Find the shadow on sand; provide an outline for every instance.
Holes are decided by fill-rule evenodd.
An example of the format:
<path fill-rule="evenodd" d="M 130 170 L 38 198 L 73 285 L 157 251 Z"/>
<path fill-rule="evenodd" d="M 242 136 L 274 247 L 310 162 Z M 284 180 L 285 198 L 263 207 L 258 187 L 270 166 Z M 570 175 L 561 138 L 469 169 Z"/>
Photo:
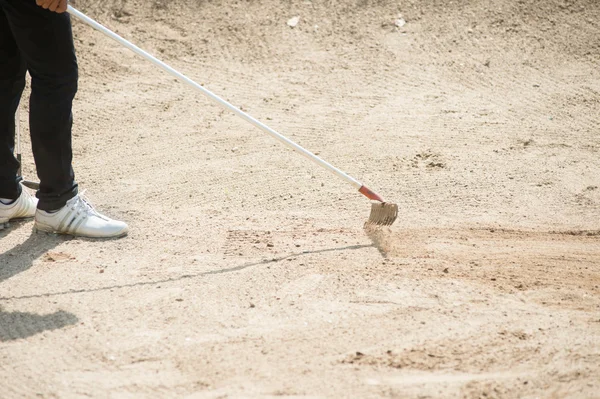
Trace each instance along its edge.
<path fill-rule="evenodd" d="M 59 311 L 46 315 L 15 311 L 9 312 L 3 311 L 0 307 L 0 342 L 12 341 L 29 337 L 45 331 L 60 329 L 66 326 L 73 325 L 78 322 L 78 318 L 73 314 L 63 311 Z M 5 252 L 0 255 L 0 283 L 30 268 L 36 260 L 61 243 L 65 241 L 64 237 L 32 233 L 24 242 Z M 12 222 L 13 227 L 0 231 L 0 239 L 6 237 L 12 229 L 25 222 Z"/>
<path fill-rule="evenodd" d="M 23 312 L 5 312 L 0 309 L 0 342 L 5 342 L 29 337 L 45 331 L 57 330 L 77 323 L 79 319 L 74 315 L 64 311 L 58 311 L 54 313 L 46 315 L 41 315 Z"/>
<path fill-rule="evenodd" d="M 54 235 L 38 234 L 32 232 L 26 241 L 5 252 L 0 255 L 0 283 L 20 273 L 29 269 L 33 265 L 34 261 L 69 238 Z M 9 234 L 10 229 L 0 231 L 0 240 Z M 19 223 L 13 223 L 16 225 Z"/>

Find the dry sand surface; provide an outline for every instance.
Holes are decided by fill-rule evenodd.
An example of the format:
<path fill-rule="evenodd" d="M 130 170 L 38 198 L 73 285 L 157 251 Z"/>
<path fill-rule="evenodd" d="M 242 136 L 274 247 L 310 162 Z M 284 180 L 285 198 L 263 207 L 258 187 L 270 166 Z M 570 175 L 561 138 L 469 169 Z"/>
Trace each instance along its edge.
<path fill-rule="evenodd" d="M 78 1 L 72 4 L 400 205 L 400 217 L 393 227 L 368 233 L 362 228 L 371 204 L 354 189 L 85 25 L 73 22 L 82 78 L 75 106 L 74 163 L 79 184 L 99 209 L 130 224 L 130 236 L 111 242 L 32 234 L 32 221 L 16 222 L 0 233 L 0 398 L 369 398 L 373 397 L 560 398 L 599 398 L 600 390 L 600 2 L 596 0 L 405 1 L 347 0 L 143 0 Z M 36 178 L 28 138 L 24 154 L 26 177 Z"/>

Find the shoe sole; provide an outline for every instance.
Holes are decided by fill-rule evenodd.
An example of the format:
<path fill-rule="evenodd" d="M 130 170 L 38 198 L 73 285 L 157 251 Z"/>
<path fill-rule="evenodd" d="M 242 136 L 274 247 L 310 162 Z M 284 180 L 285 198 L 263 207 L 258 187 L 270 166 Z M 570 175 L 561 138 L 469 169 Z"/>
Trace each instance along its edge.
<path fill-rule="evenodd" d="M 119 233 L 114 235 L 108 236 L 93 236 L 80 234 L 76 234 L 64 232 L 57 231 L 53 229 L 48 229 L 42 228 L 38 225 L 34 225 L 33 232 L 37 234 L 56 235 L 65 235 L 75 237 L 87 238 L 96 239 L 112 239 L 121 238 L 127 236 L 128 232 Z"/>

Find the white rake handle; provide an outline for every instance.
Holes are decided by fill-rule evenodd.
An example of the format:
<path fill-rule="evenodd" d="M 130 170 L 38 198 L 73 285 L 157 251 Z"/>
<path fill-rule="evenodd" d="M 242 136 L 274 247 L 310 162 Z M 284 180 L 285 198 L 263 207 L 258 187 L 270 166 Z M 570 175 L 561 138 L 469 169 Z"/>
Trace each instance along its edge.
<path fill-rule="evenodd" d="M 213 93 L 181 73 L 171 67 L 105 27 L 69 5 L 67 11 L 72 15 L 141 56 L 162 69 L 223 107 L 267 133 L 293 150 L 301 154 L 312 161 L 329 170 L 339 177 L 351 184 L 356 188 L 364 195 L 371 199 L 383 202 L 381 197 L 366 187 L 360 182 L 317 156 L 241 110 Z"/>
<path fill-rule="evenodd" d="M 21 149 L 20 130 L 20 102 L 19 104 L 16 111 L 15 120 L 15 126 L 17 134 L 17 154 L 21 154 Z"/>
<path fill-rule="evenodd" d="M 20 124 L 20 99 L 15 114 L 15 123 L 16 137 L 17 135 L 16 142 L 16 148 L 17 160 L 19 164 L 18 172 L 17 173 L 19 177 L 22 175 L 21 156 L 21 145 Z"/>

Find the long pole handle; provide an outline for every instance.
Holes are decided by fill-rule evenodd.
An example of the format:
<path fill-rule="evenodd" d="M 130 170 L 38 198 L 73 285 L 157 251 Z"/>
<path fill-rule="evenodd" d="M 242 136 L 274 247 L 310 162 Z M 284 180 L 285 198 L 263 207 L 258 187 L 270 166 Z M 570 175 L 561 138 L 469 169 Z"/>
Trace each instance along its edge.
<path fill-rule="evenodd" d="M 22 176 L 22 169 L 21 162 L 22 158 L 21 151 L 21 139 L 20 108 L 20 100 L 15 113 L 15 120 L 16 142 L 16 148 L 17 160 L 19 164 L 17 174 L 18 178 Z"/>
<path fill-rule="evenodd" d="M 284 136 L 223 99 L 189 78 L 130 42 L 95 21 L 76 9 L 69 5 L 67 11 L 73 16 L 121 44 L 149 61 L 194 89 L 198 91 L 221 106 L 231 111 L 237 115 L 265 132 L 281 142 L 288 147 L 304 156 L 324 168 L 329 170 L 339 177 L 351 184 L 356 188 L 364 195 L 371 199 L 383 202 L 381 197 L 367 188 L 360 182 Z"/>
<path fill-rule="evenodd" d="M 16 152 L 18 164 L 19 164 L 17 173 L 17 177 L 20 182 L 25 186 L 33 190 L 39 190 L 39 183 L 31 181 L 24 180 L 22 176 L 22 165 L 21 142 L 21 131 L 20 110 L 21 106 L 19 101 L 15 114 L 15 122 L 16 144 Z"/>

